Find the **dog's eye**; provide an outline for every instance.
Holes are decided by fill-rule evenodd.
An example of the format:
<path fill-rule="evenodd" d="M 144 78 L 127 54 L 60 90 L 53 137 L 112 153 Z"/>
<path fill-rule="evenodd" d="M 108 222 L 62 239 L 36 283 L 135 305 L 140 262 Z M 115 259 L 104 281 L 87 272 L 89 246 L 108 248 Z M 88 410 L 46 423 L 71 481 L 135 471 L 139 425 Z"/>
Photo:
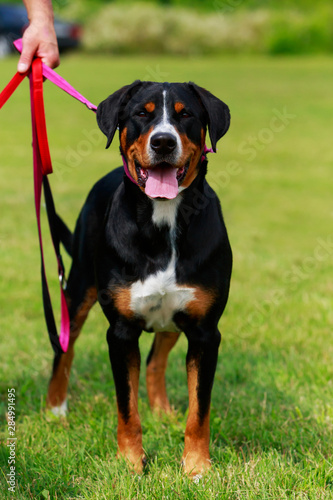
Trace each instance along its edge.
<path fill-rule="evenodd" d="M 189 112 L 188 112 L 184 109 L 179 112 L 179 116 L 183 118 L 187 118 L 191 116 Z"/>
<path fill-rule="evenodd" d="M 148 116 L 148 112 L 146 110 L 142 110 L 138 112 L 137 115 L 137 116 L 142 117 L 146 117 Z"/>

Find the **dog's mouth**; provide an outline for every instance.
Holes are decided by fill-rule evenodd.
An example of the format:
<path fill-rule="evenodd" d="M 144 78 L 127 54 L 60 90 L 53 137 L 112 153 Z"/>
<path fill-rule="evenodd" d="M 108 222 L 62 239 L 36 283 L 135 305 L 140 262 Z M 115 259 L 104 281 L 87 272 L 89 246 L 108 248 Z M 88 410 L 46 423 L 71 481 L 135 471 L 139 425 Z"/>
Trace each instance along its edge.
<path fill-rule="evenodd" d="M 135 165 L 137 176 L 137 182 L 139 186 L 145 189 L 145 193 L 152 198 L 161 198 L 174 199 L 178 194 L 178 188 L 181 184 L 186 176 L 191 161 L 189 160 L 184 166 L 177 168 L 171 164 L 166 162 L 157 163 L 153 168 L 143 168 L 139 162 L 135 161 Z"/>

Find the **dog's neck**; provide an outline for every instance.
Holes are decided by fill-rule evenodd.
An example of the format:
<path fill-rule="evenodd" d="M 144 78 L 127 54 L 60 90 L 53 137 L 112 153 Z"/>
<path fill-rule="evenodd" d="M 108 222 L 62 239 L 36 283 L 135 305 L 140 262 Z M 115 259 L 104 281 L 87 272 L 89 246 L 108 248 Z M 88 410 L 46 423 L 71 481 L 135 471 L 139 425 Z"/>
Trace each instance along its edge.
<path fill-rule="evenodd" d="M 130 182 L 128 178 L 124 178 L 124 190 L 125 188 L 124 198 L 142 236 L 149 234 L 150 240 L 156 240 L 164 241 L 167 246 L 174 247 L 177 233 L 177 217 L 180 206 L 183 200 L 183 194 L 179 193 L 176 198 L 170 200 L 160 199 L 153 199 L 144 194 L 137 186 Z"/>
<path fill-rule="evenodd" d="M 181 247 L 185 253 L 192 250 L 194 241 L 200 242 L 200 235 L 203 229 L 199 229 L 199 239 L 188 238 L 189 231 L 196 233 L 196 227 L 205 228 L 206 208 L 202 209 L 202 200 L 205 195 L 205 170 L 201 169 L 197 177 L 188 188 L 184 190 L 173 200 L 152 200 L 125 176 L 115 195 L 114 201 L 111 205 L 105 221 L 106 229 L 104 233 L 106 245 L 115 250 L 127 264 L 126 273 L 144 277 L 161 269 L 166 269 L 169 264 L 175 262 Z M 198 225 L 197 217 L 201 220 Z M 198 199 L 201 204 L 198 208 Z M 207 198 L 208 204 L 211 201 Z"/>
<path fill-rule="evenodd" d="M 177 228 L 177 219 L 178 209 L 182 199 L 180 193 L 177 197 L 171 200 L 151 200 L 153 207 L 152 221 L 155 226 L 160 227 L 167 225 L 170 229 L 170 236 L 171 244 L 174 245 L 176 236 Z"/>
<path fill-rule="evenodd" d="M 197 210 L 193 210 L 198 202 L 198 196 L 204 196 L 204 188 L 205 178 L 207 171 L 207 158 L 203 161 L 201 161 L 199 173 L 190 186 L 185 189 L 180 191 L 176 198 L 169 200 L 163 199 L 152 199 L 142 192 L 140 188 L 131 182 L 129 178 L 125 176 L 123 181 L 125 193 L 125 200 L 130 205 L 132 214 L 137 223 L 141 226 L 151 220 L 154 225 L 159 228 L 166 225 L 175 231 L 177 215 L 182 204 L 186 210 L 191 210 L 194 214 Z"/>

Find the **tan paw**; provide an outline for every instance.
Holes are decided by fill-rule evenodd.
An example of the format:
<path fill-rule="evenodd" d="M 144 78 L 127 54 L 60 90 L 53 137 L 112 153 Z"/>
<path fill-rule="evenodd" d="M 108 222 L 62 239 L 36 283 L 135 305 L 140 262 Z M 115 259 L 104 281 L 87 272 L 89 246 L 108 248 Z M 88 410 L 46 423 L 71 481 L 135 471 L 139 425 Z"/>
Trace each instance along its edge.
<path fill-rule="evenodd" d="M 192 479 L 196 482 L 199 482 L 203 475 L 210 469 L 211 465 L 211 461 L 209 455 L 207 456 L 200 455 L 199 453 L 194 452 L 190 452 L 185 455 L 185 452 L 182 458 L 182 465 L 186 474 Z"/>

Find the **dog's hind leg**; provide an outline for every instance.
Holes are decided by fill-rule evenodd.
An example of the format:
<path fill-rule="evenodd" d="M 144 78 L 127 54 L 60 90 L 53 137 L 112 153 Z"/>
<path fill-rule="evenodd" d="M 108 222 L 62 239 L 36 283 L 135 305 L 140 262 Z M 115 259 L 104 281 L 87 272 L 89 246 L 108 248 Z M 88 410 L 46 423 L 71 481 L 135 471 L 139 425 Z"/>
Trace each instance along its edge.
<path fill-rule="evenodd" d="M 89 286 L 83 283 L 80 277 L 80 272 L 72 268 L 66 292 L 66 297 L 69 309 L 70 323 L 70 338 L 67 352 L 55 355 L 54 359 L 52 376 L 49 385 L 47 397 L 47 406 L 56 416 L 65 416 L 67 412 L 67 393 L 70 371 L 74 355 L 74 344 L 78 336 L 91 308 L 97 300 L 97 292 L 95 286 Z"/>
<path fill-rule="evenodd" d="M 179 337 L 179 333 L 160 332 L 155 334 L 155 337 L 147 361 L 146 377 L 147 391 L 151 409 L 155 411 L 159 411 L 170 412 L 171 410 L 166 391 L 165 374 L 169 354 Z"/>

